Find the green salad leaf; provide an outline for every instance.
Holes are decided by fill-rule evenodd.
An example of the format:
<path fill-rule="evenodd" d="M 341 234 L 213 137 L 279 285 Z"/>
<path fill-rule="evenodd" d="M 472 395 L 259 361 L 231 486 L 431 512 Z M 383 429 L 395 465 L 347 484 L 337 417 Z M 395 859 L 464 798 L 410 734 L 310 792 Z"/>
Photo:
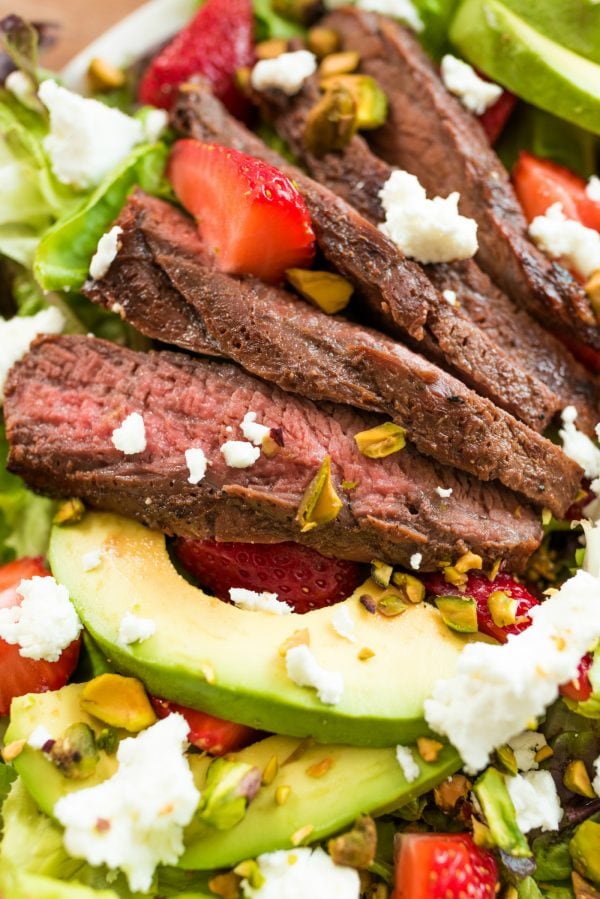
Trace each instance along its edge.
<path fill-rule="evenodd" d="M 272 0 L 253 0 L 253 4 L 256 27 L 256 37 L 257 41 L 267 40 L 273 38 L 278 38 L 286 40 L 305 34 L 305 30 L 302 26 L 283 18 L 273 11 L 272 6 Z"/>

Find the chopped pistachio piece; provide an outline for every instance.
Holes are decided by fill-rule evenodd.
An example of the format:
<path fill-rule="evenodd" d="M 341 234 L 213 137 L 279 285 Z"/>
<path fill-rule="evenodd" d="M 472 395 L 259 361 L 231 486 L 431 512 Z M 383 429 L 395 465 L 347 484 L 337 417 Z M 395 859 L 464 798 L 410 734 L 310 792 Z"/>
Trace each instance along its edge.
<path fill-rule="evenodd" d="M 292 790 L 291 786 L 287 785 L 279 785 L 275 791 L 275 802 L 279 807 L 285 804 L 289 798 L 291 794 Z"/>
<path fill-rule="evenodd" d="M 585 286 L 585 289 L 590 301 L 592 307 L 597 316 L 600 316 L 600 268 L 599 270 L 594 271 Z"/>
<path fill-rule="evenodd" d="M 293 763 L 303 757 L 307 751 L 315 745 L 315 741 L 311 736 L 303 739 L 288 757 L 283 761 L 283 766 Z"/>
<path fill-rule="evenodd" d="M 322 79 L 353 73 L 359 67 L 361 56 L 357 51 L 343 51 L 330 54 L 322 61 L 319 70 L 319 74 Z"/>
<path fill-rule="evenodd" d="M 53 525 L 68 525 L 75 524 L 81 521 L 85 513 L 85 507 L 82 501 L 77 498 L 73 498 L 62 503 L 54 516 L 53 521 Z"/>
<path fill-rule="evenodd" d="M 495 625 L 499 627 L 506 627 L 514 624 L 516 620 L 516 616 L 518 605 L 518 601 L 510 597 L 505 591 L 499 590 L 492 592 L 489 596 L 487 601 L 489 610 Z"/>
<path fill-rule="evenodd" d="M 272 10 L 282 17 L 294 22 L 305 25 L 308 24 L 319 14 L 321 6 L 320 0 L 272 0 Z"/>
<path fill-rule="evenodd" d="M 393 583 L 397 586 L 404 597 L 412 604 L 418 604 L 424 600 L 426 592 L 423 582 L 413 575 L 403 572 L 394 572 L 392 579 Z"/>
<path fill-rule="evenodd" d="M 440 612 L 444 622 L 450 629 L 460 633 L 476 633 L 478 628 L 477 619 L 477 609 L 475 601 L 471 597 L 455 596 L 440 596 L 435 598 L 435 604 Z"/>
<path fill-rule="evenodd" d="M 208 769 L 198 812 L 198 816 L 209 825 L 219 830 L 229 830 L 241 821 L 245 816 L 248 805 L 255 797 L 261 786 L 261 773 L 258 768 L 249 764 L 224 758 L 218 758 L 213 761 Z"/>
<path fill-rule="evenodd" d="M 291 837 L 292 845 L 296 847 L 302 844 L 311 834 L 314 830 L 314 826 L 311 824 L 307 824 L 296 831 Z"/>
<path fill-rule="evenodd" d="M 155 723 L 157 719 L 142 682 L 137 679 L 112 673 L 104 673 L 85 684 L 81 692 L 80 703 L 82 710 L 108 725 L 135 733 L 143 730 Z"/>
<path fill-rule="evenodd" d="M 554 752 L 551 746 L 545 745 L 540 748 L 536 753 L 534 757 L 534 761 L 538 764 L 546 760 L 554 755 Z"/>
<path fill-rule="evenodd" d="M 273 38 L 257 43 L 255 47 L 255 54 L 258 60 L 274 59 L 280 56 L 288 50 L 288 44 L 286 40 L 277 38 Z"/>
<path fill-rule="evenodd" d="M 596 798 L 596 794 L 593 788 L 584 761 L 577 759 L 569 763 L 563 775 L 563 782 L 566 788 L 576 794 L 588 798 Z"/>
<path fill-rule="evenodd" d="M 487 826 L 474 817 L 472 817 L 471 822 L 473 829 L 473 840 L 476 846 L 481 848 L 492 849 L 496 848 L 496 845 L 490 830 Z"/>
<path fill-rule="evenodd" d="M 483 565 L 483 561 L 481 556 L 470 551 L 467 551 L 457 560 L 454 567 L 461 573 L 465 573 L 472 570 L 481 570 Z"/>
<path fill-rule="evenodd" d="M 516 776 L 518 772 L 518 763 L 513 749 L 507 743 L 497 748 L 495 753 L 497 761 L 502 769 L 511 776 Z"/>
<path fill-rule="evenodd" d="M 23 751 L 27 743 L 26 739 L 19 739 L 11 742 L 3 747 L 1 753 L 3 761 L 8 764 L 15 760 Z"/>
<path fill-rule="evenodd" d="M 504 775 L 493 767 L 488 767 L 475 783 L 474 791 L 485 817 L 486 823 L 490 830 L 495 846 L 512 856 L 519 858 L 530 858 L 532 853 L 527 840 L 518 826 L 516 811 L 507 788 Z"/>
<path fill-rule="evenodd" d="M 361 661 L 367 661 L 375 656 L 375 652 L 371 649 L 367 647 L 363 647 L 358 653 L 358 659 Z"/>
<path fill-rule="evenodd" d="M 322 760 L 310 766 L 306 769 L 306 773 L 313 778 L 320 778 L 326 775 L 333 765 L 333 757 L 327 756 Z"/>
<path fill-rule="evenodd" d="M 569 844 L 569 850 L 575 870 L 583 877 L 590 879 L 596 884 L 600 884 L 600 823 L 588 819 L 578 826 Z"/>
<path fill-rule="evenodd" d="M 250 67 L 240 67 L 235 71 L 234 80 L 236 86 L 241 93 L 245 95 L 249 94 L 251 90 L 251 75 L 252 71 Z M 185 93 L 185 85 L 181 88 Z"/>
<path fill-rule="evenodd" d="M 321 87 L 326 90 L 333 90 L 343 88 L 347 89 L 352 95 L 356 104 L 356 130 L 372 130 L 380 127 L 386 122 L 388 111 L 388 98 L 374 78 L 368 75 L 356 74 L 342 74 L 326 78 L 321 81 Z M 327 60 L 321 65 L 322 69 Z"/>
<path fill-rule="evenodd" d="M 234 869 L 234 873 L 247 881 L 250 886 L 254 889 L 260 889 L 260 887 L 264 885 L 265 879 L 256 860 L 249 860 L 239 863 Z"/>
<path fill-rule="evenodd" d="M 312 52 L 320 59 L 335 53 L 338 50 L 340 42 L 339 36 L 335 30 L 319 26 L 315 26 L 308 31 L 307 40 L 307 47 Z"/>
<path fill-rule="evenodd" d="M 286 276 L 291 285 L 306 299 L 328 314 L 334 314 L 339 312 L 347 306 L 354 289 L 352 284 L 340 275 L 325 271 L 317 271 L 306 269 L 295 268 L 286 270 Z"/>
<path fill-rule="evenodd" d="M 223 899 L 241 899 L 241 878 L 233 872 L 226 873 L 217 875 L 209 880 L 208 885 L 211 892 Z"/>
<path fill-rule="evenodd" d="M 573 890 L 576 899 L 600 899 L 600 891 L 582 877 L 574 870 L 571 875 Z"/>
<path fill-rule="evenodd" d="M 122 87 L 125 83 L 125 75 L 123 71 L 110 63 L 98 57 L 94 57 L 90 62 L 87 73 L 90 86 L 93 91 L 102 92 L 113 90 Z"/>
<path fill-rule="evenodd" d="M 341 486 L 344 491 L 349 492 L 353 490 L 358 486 L 359 482 L 357 481 L 352 481 L 344 480 L 341 482 Z"/>
<path fill-rule="evenodd" d="M 385 423 L 354 435 L 354 439 L 361 453 L 368 458 L 376 459 L 386 457 L 403 449 L 406 444 L 406 430 L 393 422 L 385 422 Z"/>
<path fill-rule="evenodd" d="M 372 560 L 371 565 L 371 577 L 375 582 L 375 583 L 384 588 L 388 587 L 393 573 L 393 566 L 378 560 Z"/>
<path fill-rule="evenodd" d="M 74 723 L 67 728 L 62 737 L 55 741 L 46 755 L 65 777 L 72 779 L 85 779 L 91 776 L 95 771 L 100 758 L 92 729 L 86 723 Z"/>
<path fill-rule="evenodd" d="M 279 655 L 285 657 L 290 649 L 300 645 L 310 645 L 310 634 L 307 628 L 297 630 L 282 643 L 279 649 Z"/>
<path fill-rule="evenodd" d="M 417 749 L 424 762 L 431 763 L 436 762 L 439 754 L 443 747 L 442 743 L 434 739 L 426 737 L 419 737 L 417 740 Z"/>
<path fill-rule="evenodd" d="M 374 820 L 369 816 L 359 817 L 351 830 L 328 841 L 328 852 L 335 864 L 356 869 L 366 869 L 374 862 L 377 849 L 377 830 Z"/>
<path fill-rule="evenodd" d="M 273 781 L 278 773 L 279 767 L 277 756 L 272 756 L 265 768 L 262 775 L 262 785 L 270 785 Z"/>
<path fill-rule="evenodd" d="M 96 737 L 96 744 L 99 749 L 104 751 L 109 755 L 114 755 L 118 749 L 119 743 L 119 738 L 117 730 L 113 727 L 105 727 L 100 731 Z"/>
<path fill-rule="evenodd" d="M 472 787 L 472 783 L 463 774 L 457 774 L 448 778 L 434 788 L 434 800 L 438 808 L 448 814 L 454 812 L 460 802 L 466 799 Z"/>
<path fill-rule="evenodd" d="M 406 600 L 400 595 L 391 591 L 387 591 L 377 602 L 377 612 L 384 617 L 396 617 L 406 612 L 409 606 Z"/>
<path fill-rule="evenodd" d="M 501 559 L 497 559 L 494 563 L 488 575 L 488 581 L 493 582 L 496 578 L 501 568 L 502 561 Z"/>
<path fill-rule="evenodd" d="M 444 567 L 443 572 L 445 580 L 453 586 L 462 587 L 468 582 L 468 576 L 464 573 L 458 571 L 455 566 L 449 565 Z"/>
<path fill-rule="evenodd" d="M 354 96 L 348 88 L 342 85 L 334 87 L 326 91 L 324 95 L 308 114 L 306 122 L 304 138 L 307 149 L 316 156 L 320 157 L 335 150 L 342 150 L 349 144 L 357 129 L 357 105 Z"/>
<path fill-rule="evenodd" d="M 343 502 L 336 493 L 331 477 L 331 461 L 328 454 L 324 459 L 318 472 L 309 485 L 301 501 L 296 518 L 297 522 L 301 525 L 301 532 L 304 533 L 335 520 L 343 506 Z"/>

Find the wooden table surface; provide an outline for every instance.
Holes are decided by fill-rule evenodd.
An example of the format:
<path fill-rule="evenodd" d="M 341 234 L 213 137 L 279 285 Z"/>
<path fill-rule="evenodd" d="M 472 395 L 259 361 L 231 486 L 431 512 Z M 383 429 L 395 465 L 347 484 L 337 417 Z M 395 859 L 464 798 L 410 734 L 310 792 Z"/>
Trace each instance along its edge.
<path fill-rule="evenodd" d="M 58 42 L 44 57 L 44 64 L 49 68 L 59 68 L 71 58 L 77 51 L 85 46 L 110 26 L 142 4 L 144 0 L 0 0 L 0 17 L 16 12 L 26 18 L 56 22 L 60 25 L 60 36 Z"/>

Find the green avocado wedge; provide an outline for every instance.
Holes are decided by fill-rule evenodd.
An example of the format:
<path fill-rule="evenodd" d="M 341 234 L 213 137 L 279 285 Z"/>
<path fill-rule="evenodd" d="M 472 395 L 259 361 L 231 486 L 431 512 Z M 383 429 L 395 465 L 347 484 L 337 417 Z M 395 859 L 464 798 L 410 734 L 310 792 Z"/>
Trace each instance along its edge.
<path fill-rule="evenodd" d="M 576 124 L 596 134 L 600 134 L 600 65 L 553 40 L 512 9 L 511 0 L 463 0 L 452 22 L 450 36 L 452 42 L 469 62 L 528 102 Z"/>
<path fill-rule="evenodd" d="M 245 611 L 205 594 L 178 575 L 168 555 L 164 536 L 127 519 L 103 513 L 88 513 L 80 524 L 53 529 L 49 555 L 53 574 L 67 589 L 88 632 L 118 672 L 138 677 L 151 693 L 261 730 L 300 737 L 312 736 L 317 742 L 386 747 L 411 742 L 428 731 L 423 716 L 423 705 L 437 679 L 452 675 L 466 638 L 448 631 L 436 609 L 422 602 L 394 618 L 368 612 L 359 601 L 365 590 L 375 596 L 382 590 L 370 581 L 344 602 L 355 627 L 355 641 L 341 637 L 333 627 L 333 608 L 318 609 L 303 615 Z M 313 689 L 298 686 L 288 676 L 281 646 L 300 632 L 308 631 L 311 651 L 323 670 L 341 673 L 344 683 L 341 700 L 336 705 L 322 703 Z M 120 622 L 127 612 L 155 622 L 156 634 L 141 643 L 125 646 L 119 643 Z M 102 563 L 92 571 L 84 572 L 83 555 L 100 550 Z M 366 660 L 358 659 L 362 648 L 368 648 L 373 655 Z"/>
<path fill-rule="evenodd" d="M 267 766 L 276 774 L 269 784 L 262 786 L 242 821 L 230 830 L 220 831 L 195 818 L 185 832 L 185 851 L 179 862 L 180 867 L 192 870 L 207 870 L 231 866 L 265 852 L 293 847 L 295 834 L 305 833 L 305 843 L 318 841 L 349 825 L 359 814 L 378 814 L 398 808 L 438 784 L 461 766 L 458 754 L 446 745 L 433 763 L 425 763 L 415 750 L 413 756 L 419 768 L 419 775 L 408 784 L 392 749 L 356 747 L 334 745 L 324 746 L 288 737 L 272 736 L 229 756 L 265 771 Z M 7 742 L 26 740 L 37 726 L 43 725 L 54 738 L 59 737 L 72 724 L 85 722 L 98 732 L 102 725 L 81 711 L 80 705 L 81 685 L 70 685 L 59 691 L 23 696 L 12 703 Z M 68 793 L 94 786 L 112 775 L 117 767 L 116 758 L 101 752 L 101 760 L 94 774 L 84 780 L 68 779 L 39 751 L 26 745 L 13 763 L 25 787 L 42 811 L 51 817 L 57 800 Z M 189 758 L 196 784 L 202 794 L 211 759 L 205 755 L 191 754 Z M 279 805 L 275 798 L 286 793 L 286 801 Z"/>

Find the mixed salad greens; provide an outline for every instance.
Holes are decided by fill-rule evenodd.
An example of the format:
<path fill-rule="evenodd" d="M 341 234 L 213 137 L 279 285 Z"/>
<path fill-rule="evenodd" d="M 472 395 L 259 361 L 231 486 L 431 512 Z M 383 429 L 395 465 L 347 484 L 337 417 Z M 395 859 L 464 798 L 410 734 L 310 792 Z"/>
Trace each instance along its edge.
<path fill-rule="evenodd" d="M 584 899 L 600 897 L 600 654 L 587 654 L 577 675 L 529 730 L 495 750 L 491 764 L 479 775 L 462 771 L 456 750 L 427 733 L 411 748 L 328 747 L 291 737 L 265 737 L 239 725 L 211 718 L 207 733 L 207 716 L 147 695 L 137 679 L 116 674 L 108 657 L 110 624 L 94 611 L 95 595 L 105 589 L 89 555 L 102 539 L 104 520 L 93 516 L 78 530 L 83 511 L 76 500 L 63 506 L 36 495 L 6 469 L 7 441 L 0 423 L 0 609 L 14 605 L 20 580 L 47 573 L 38 557 L 48 557 L 51 529 L 53 573 L 79 584 L 66 559 L 88 557 L 91 588 L 81 584 L 80 607 L 95 622 L 94 639 L 86 628 L 61 684 L 46 679 L 38 696 L 16 687 L 10 717 L 1 705 L 12 687 L 6 643 L 0 640 L 0 732 L 6 733 L 0 772 L 0 896 L 4 899 L 114 899 L 144 894 L 192 899 L 315 895 L 385 899 L 394 888 L 396 899 L 493 899 L 499 882 L 506 899 Z M 140 138 L 121 161 L 90 186 L 60 180 L 48 150 L 49 118 L 37 88 L 50 77 L 38 59 L 39 29 L 12 15 L 0 23 L 0 42 L 14 69 L 0 92 L 0 254 L 2 258 L 0 313 L 6 320 L 58 309 L 67 333 L 91 334 L 137 349 L 148 343 L 117 315 L 94 306 L 79 293 L 100 239 L 109 229 L 135 185 L 154 196 L 175 199 L 165 170 L 174 136 L 153 107 L 137 103 L 141 64 L 122 70 L 96 64 L 90 81 L 95 98 L 140 122 Z M 599 172 L 600 82 L 588 79 L 600 73 L 600 4 L 594 0 L 414 0 L 411 14 L 421 22 L 420 40 L 436 62 L 451 50 L 507 89 L 500 114 L 491 123 L 499 154 L 511 170 L 524 150 L 586 179 Z M 146 740 L 147 774 L 160 785 L 162 761 L 182 743 L 172 711 L 182 711 L 196 750 L 189 758 L 194 781 L 202 784 L 193 821 L 182 819 L 176 838 L 153 824 L 137 838 L 142 856 L 144 835 L 151 832 L 160 864 L 147 883 L 132 867 L 116 870 L 86 858 L 75 835 L 66 841 L 62 824 L 70 831 L 68 799 L 83 787 L 100 788 L 134 762 L 133 740 Z M 479 629 L 500 642 L 529 629 L 542 591 L 556 592 L 578 569 L 600 577 L 597 528 L 587 525 L 587 549 L 571 522 L 583 517 L 591 496 L 586 493 L 567 521 L 545 519 L 545 537 L 524 578 L 534 593 L 504 572 L 497 581 L 475 570 L 465 574 L 460 627 L 445 584 L 374 565 L 368 593 L 382 596 L 392 581 L 409 593 L 427 589 L 454 633 L 472 630 L 464 617 L 480 614 Z M 319 4 L 289 0 L 254 0 L 255 39 L 260 42 L 307 38 L 306 14 Z M 290 832 L 285 810 L 292 790 L 301 798 L 308 829 Z M 111 597 L 117 612 L 129 562 L 124 556 L 114 568 Z M 116 816 L 127 817 L 125 776 L 109 796 Z M 162 536 L 151 548 L 153 571 L 169 564 Z M 158 818 L 150 789 L 147 806 L 138 805 L 133 830 L 144 816 Z M 503 49 L 499 51 L 489 16 L 505 21 Z M 403 3 L 367 2 L 363 6 L 402 14 Z M 259 126 L 262 138 L 281 150 L 281 141 L 267 126 Z M 194 795 L 183 771 L 181 795 Z M 289 866 L 296 869 L 298 888 L 290 887 Z M 506 786 L 520 776 L 521 792 Z M 542 810 L 537 816 L 527 805 L 537 801 Z M 536 775 L 541 792 L 531 792 Z M 482 627 L 481 608 L 490 610 Z"/>

